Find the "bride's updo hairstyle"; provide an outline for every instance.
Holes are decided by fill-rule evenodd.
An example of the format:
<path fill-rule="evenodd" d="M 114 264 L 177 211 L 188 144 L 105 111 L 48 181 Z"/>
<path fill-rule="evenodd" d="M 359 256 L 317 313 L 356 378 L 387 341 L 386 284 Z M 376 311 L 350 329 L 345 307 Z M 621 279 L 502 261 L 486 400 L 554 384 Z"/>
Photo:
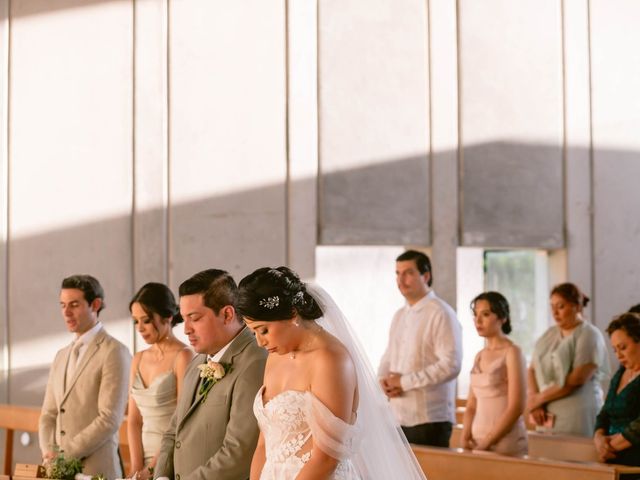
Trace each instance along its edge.
<path fill-rule="evenodd" d="M 282 266 L 277 268 L 263 267 L 244 277 L 239 284 L 236 312 L 242 316 L 259 321 L 268 321 L 287 320 L 293 318 L 296 314 L 304 320 L 314 320 L 321 317 L 323 313 L 316 301 L 307 291 L 305 283 L 301 281 L 297 274 L 287 267 Z"/>

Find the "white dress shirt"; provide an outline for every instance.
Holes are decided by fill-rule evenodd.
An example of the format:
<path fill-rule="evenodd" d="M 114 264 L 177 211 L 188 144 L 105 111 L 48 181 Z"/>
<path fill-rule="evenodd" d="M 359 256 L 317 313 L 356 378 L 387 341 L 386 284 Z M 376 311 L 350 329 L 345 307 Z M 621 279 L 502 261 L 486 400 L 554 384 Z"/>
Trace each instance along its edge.
<path fill-rule="evenodd" d="M 246 328 L 248 327 L 244 326 L 236 335 L 236 336 L 223 347 L 218 352 L 213 355 L 208 354 L 207 357 L 207 361 L 218 362 L 219 362 L 222 357 L 227 350 L 240 333 Z"/>
<path fill-rule="evenodd" d="M 427 423 L 449 421 L 455 424 L 455 394 L 456 378 L 460 371 L 462 359 L 462 337 L 461 326 L 453 309 L 431 290 L 424 297 L 413 305 L 406 305 L 395 313 L 391 326 L 388 347 L 382 358 L 379 370 L 379 376 L 384 377 L 390 372 L 401 373 L 401 386 L 404 391 L 401 396 L 390 399 L 390 405 L 401 425 L 407 427 Z"/>
<path fill-rule="evenodd" d="M 103 328 L 102 324 L 98 321 L 93 327 L 81 335 L 76 338 L 73 343 L 75 346 L 79 341 L 82 344 L 79 349 L 76 365 L 80 364 L 80 362 L 87 349 L 89 344 L 95 337 Z"/>

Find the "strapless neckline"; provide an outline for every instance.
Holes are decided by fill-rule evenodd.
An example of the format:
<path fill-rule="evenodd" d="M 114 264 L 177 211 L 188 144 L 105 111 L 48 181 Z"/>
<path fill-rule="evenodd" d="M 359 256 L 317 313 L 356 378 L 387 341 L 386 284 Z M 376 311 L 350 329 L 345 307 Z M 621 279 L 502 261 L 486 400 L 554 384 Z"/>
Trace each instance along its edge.
<path fill-rule="evenodd" d="M 309 391 L 303 391 L 299 390 L 291 389 L 284 390 L 276 394 L 268 400 L 265 401 L 264 396 L 265 386 L 263 385 L 259 391 L 259 395 L 262 403 L 262 407 L 265 408 L 275 400 L 279 397 L 284 396 L 287 394 L 305 395 L 307 394 L 314 395 Z"/>
<path fill-rule="evenodd" d="M 261 405 L 263 409 L 267 409 L 270 404 L 278 399 L 287 395 L 301 396 L 303 397 L 310 396 L 313 402 L 319 402 L 326 411 L 340 421 L 348 425 L 354 426 L 357 419 L 357 412 L 352 412 L 351 423 L 346 422 L 339 417 L 335 416 L 327 406 L 312 392 L 308 390 L 303 391 L 294 389 L 286 389 L 276 394 L 265 402 L 264 398 L 265 384 L 259 390 L 257 395 L 260 400 Z"/>

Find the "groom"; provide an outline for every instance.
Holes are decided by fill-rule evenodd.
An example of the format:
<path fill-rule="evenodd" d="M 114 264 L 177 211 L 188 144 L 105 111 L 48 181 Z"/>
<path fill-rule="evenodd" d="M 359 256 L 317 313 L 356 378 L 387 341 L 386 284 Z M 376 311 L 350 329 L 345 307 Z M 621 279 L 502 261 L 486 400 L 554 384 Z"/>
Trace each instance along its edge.
<path fill-rule="evenodd" d="M 248 478 L 252 456 L 258 440 L 258 428 L 252 409 L 255 396 L 262 383 L 267 352 L 257 345 L 254 337 L 236 314 L 234 306 L 237 294 L 237 286 L 231 275 L 222 270 L 210 269 L 198 273 L 182 283 L 179 288 L 181 314 L 184 320 L 184 328 L 191 345 L 198 354 L 193 360 L 186 371 L 175 414 L 163 438 L 154 473 L 154 478 L 168 477 L 178 480 L 239 480 Z M 225 370 L 218 368 L 216 381 L 200 379 L 201 366 L 209 361 L 221 364 Z"/>

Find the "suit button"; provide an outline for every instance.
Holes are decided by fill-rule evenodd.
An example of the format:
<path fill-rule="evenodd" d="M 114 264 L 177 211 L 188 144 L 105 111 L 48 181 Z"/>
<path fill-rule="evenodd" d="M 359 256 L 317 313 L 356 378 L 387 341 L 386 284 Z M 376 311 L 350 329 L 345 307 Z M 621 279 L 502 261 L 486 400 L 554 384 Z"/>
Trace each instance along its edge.
<path fill-rule="evenodd" d="M 181 447 L 181 443 L 182 442 L 178 441 L 175 444 L 175 448 L 178 449 Z"/>
<path fill-rule="evenodd" d="M 60 413 L 65 413 L 65 409 L 63 408 L 61 408 L 60 411 Z"/>
<path fill-rule="evenodd" d="M 60 433 L 61 436 L 64 436 L 66 433 L 63 429 Z"/>

